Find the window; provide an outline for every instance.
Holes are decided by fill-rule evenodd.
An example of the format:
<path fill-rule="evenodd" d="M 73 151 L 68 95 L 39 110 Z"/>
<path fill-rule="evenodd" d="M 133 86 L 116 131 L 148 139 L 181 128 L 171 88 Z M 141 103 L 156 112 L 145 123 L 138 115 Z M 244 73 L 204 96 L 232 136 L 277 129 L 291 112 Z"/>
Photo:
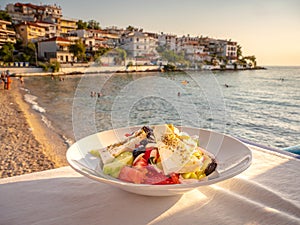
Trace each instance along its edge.
<path fill-rule="evenodd" d="M 137 44 L 136 49 L 139 49 L 139 46 Z"/>
<path fill-rule="evenodd" d="M 136 38 L 136 41 L 139 42 L 139 38 Z"/>
<path fill-rule="evenodd" d="M 144 46 L 145 51 L 147 48 L 147 46 Z"/>
<path fill-rule="evenodd" d="M 60 61 L 63 61 L 63 56 L 60 56 Z"/>

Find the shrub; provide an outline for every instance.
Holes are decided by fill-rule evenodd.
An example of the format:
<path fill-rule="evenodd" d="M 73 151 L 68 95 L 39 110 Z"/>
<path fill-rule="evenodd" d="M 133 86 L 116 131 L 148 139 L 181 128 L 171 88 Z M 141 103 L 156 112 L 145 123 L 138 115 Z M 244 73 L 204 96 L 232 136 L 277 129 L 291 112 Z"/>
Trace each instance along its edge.
<path fill-rule="evenodd" d="M 50 65 L 51 68 L 53 72 L 59 72 L 60 67 L 60 63 L 56 61 Z"/>

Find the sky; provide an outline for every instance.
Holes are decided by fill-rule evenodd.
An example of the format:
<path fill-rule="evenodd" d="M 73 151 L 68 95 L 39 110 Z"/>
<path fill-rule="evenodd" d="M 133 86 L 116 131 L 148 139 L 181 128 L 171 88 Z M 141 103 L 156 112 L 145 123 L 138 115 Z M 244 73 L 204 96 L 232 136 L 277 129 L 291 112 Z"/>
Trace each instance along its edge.
<path fill-rule="evenodd" d="M 117 0 L 32 0 L 24 1 L 0 0 L 1 9 L 4 9 L 7 4 L 19 2 L 37 4 L 56 4 L 62 7 L 63 16 L 69 18 L 80 19 L 84 21 L 95 20 L 99 23 L 102 28 L 113 26 L 124 28 L 130 25 L 135 27 L 142 28 L 146 31 L 159 33 L 161 32 L 178 35 L 205 36 L 220 39 L 224 39 L 236 41 L 242 46 L 242 52 L 244 56 L 251 55 L 255 55 L 259 66 L 300 66 L 300 0 L 254 0 L 250 1 L 246 0 L 209 0 L 188 0 L 184 1 L 180 0 L 127 0 L 125 1 Z"/>

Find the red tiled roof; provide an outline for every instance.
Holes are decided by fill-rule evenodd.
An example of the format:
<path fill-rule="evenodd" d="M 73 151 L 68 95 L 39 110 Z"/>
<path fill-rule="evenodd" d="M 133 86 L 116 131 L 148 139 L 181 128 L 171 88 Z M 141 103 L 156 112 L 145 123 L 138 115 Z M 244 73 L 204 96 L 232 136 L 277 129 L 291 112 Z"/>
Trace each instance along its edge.
<path fill-rule="evenodd" d="M 106 41 L 108 39 L 106 38 L 100 38 L 96 37 L 93 39 L 100 41 Z"/>
<path fill-rule="evenodd" d="M 89 29 L 87 30 L 94 33 L 108 33 L 102 30 L 90 29 Z"/>
<path fill-rule="evenodd" d="M 29 7 L 34 9 L 38 9 L 45 10 L 45 7 L 43 6 L 34 5 L 30 3 L 22 4 L 24 3 L 16 3 L 15 6 L 18 7 L 22 6 L 20 7 L 24 6 Z"/>
<path fill-rule="evenodd" d="M 40 42 L 49 42 L 53 41 L 68 42 L 73 42 L 65 38 L 61 37 L 52 37 L 54 38 L 50 38 L 42 41 Z"/>
<path fill-rule="evenodd" d="M 30 22 L 27 21 L 23 22 L 17 25 L 18 26 L 23 25 L 36 26 L 34 27 L 46 28 L 44 27 L 39 25 L 33 22 Z"/>
<path fill-rule="evenodd" d="M 42 21 L 36 21 L 36 23 L 43 24 L 55 25 L 56 24 L 48 22 Z"/>

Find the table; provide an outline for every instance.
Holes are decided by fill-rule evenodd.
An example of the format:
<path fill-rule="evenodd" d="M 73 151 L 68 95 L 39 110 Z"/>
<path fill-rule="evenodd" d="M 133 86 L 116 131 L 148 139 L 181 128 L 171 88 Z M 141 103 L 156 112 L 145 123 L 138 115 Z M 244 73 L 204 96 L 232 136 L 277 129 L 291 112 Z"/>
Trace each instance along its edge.
<path fill-rule="evenodd" d="M 138 195 L 126 192 L 102 183 L 86 178 L 74 171 L 70 167 L 66 167 L 9 178 L 0 179 L 0 225 L 31 224 L 38 225 L 61 224 L 86 224 L 90 225 L 97 224 L 139 224 L 231 224 L 273 224 L 300 224 L 300 160 L 291 155 L 268 150 L 251 145 L 250 148 L 253 154 L 253 163 L 246 171 L 235 177 L 219 183 L 193 190 L 183 195 L 167 197 L 151 197 Z"/>

